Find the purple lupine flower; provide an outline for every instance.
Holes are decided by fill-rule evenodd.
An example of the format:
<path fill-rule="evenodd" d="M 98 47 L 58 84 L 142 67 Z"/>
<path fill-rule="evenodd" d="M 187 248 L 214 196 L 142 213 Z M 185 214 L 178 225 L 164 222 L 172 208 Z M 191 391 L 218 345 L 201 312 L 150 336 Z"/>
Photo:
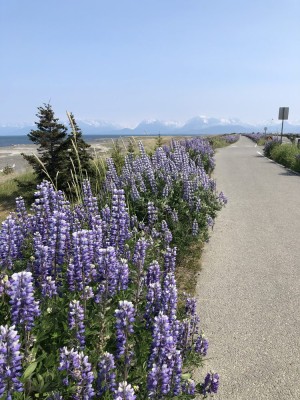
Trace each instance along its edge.
<path fill-rule="evenodd" d="M 149 286 L 150 284 L 160 282 L 160 278 L 161 274 L 160 267 L 157 261 L 153 261 L 149 266 L 147 271 L 146 280 L 146 285 Z"/>
<path fill-rule="evenodd" d="M 56 267 L 56 265 L 61 266 L 65 262 L 65 258 L 68 254 L 70 249 L 70 226 L 69 215 L 65 210 L 61 211 L 54 210 L 52 216 L 48 218 L 49 226 L 49 236 L 48 243 L 49 247 L 52 252 L 52 256 L 54 263 L 54 270 Z M 54 272 L 56 276 L 56 271 L 54 271 Z"/>
<path fill-rule="evenodd" d="M 169 195 L 170 189 L 170 185 L 168 182 L 164 187 L 162 193 L 162 197 L 167 198 Z"/>
<path fill-rule="evenodd" d="M 158 212 L 156 207 L 155 207 L 153 202 L 148 202 L 147 210 L 148 220 L 149 225 L 154 225 L 158 218 Z"/>
<path fill-rule="evenodd" d="M 115 310 L 116 323 L 115 328 L 116 326 L 117 348 L 117 358 L 120 358 L 126 351 L 128 344 L 128 336 L 133 333 L 133 323 L 135 319 L 135 310 L 133 304 L 130 302 L 125 300 L 123 301 L 119 301 L 119 308 Z"/>
<path fill-rule="evenodd" d="M 185 306 L 185 310 L 186 314 L 193 316 L 196 315 L 196 298 L 194 297 L 188 297 L 187 295 Z"/>
<path fill-rule="evenodd" d="M 5 400 L 12 400 L 13 393 L 23 391 L 23 386 L 19 379 L 21 378 L 22 372 L 22 368 L 21 361 L 23 357 L 20 351 L 21 345 L 19 341 L 19 336 L 17 331 L 14 325 L 10 327 L 6 326 L 0 326 L 0 397 L 5 396 Z"/>
<path fill-rule="evenodd" d="M 118 263 L 118 267 L 116 272 L 117 278 L 117 289 L 120 290 L 125 290 L 128 288 L 129 278 L 129 270 L 128 263 L 126 259 L 121 259 Z"/>
<path fill-rule="evenodd" d="M 195 210 L 196 212 L 200 212 L 202 206 L 201 199 L 199 198 L 197 198 L 196 203 Z"/>
<path fill-rule="evenodd" d="M 171 328 L 168 317 L 161 312 L 160 312 L 158 316 L 154 318 L 155 322 L 154 324 L 152 345 L 151 350 L 149 361 L 149 366 L 154 363 L 156 359 L 163 359 L 166 355 L 168 351 L 173 347 L 174 343 L 174 339 L 171 332 Z"/>
<path fill-rule="evenodd" d="M 174 273 L 170 272 L 170 273 L 166 274 L 165 278 L 164 278 L 162 286 L 161 309 L 165 315 L 169 317 L 170 322 L 175 320 L 176 318 L 177 304 L 177 292 L 176 281 Z"/>
<path fill-rule="evenodd" d="M 106 159 L 107 167 L 106 178 L 105 183 L 105 187 L 108 191 L 112 192 L 114 188 L 119 188 L 120 184 L 120 179 L 116 170 L 113 159 L 112 158 L 108 158 Z"/>
<path fill-rule="evenodd" d="M 161 224 L 161 228 L 164 240 L 167 245 L 169 245 L 172 240 L 172 234 L 168 227 L 168 225 L 166 221 L 164 219 Z"/>
<path fill-rule="evenodd" d="M 111 221 L 110 236 L 110 245 L 115 247 L 121 255 L 124 251 L 125 240 L 130 237 L 129 232 L 129 223 L 130 221 L 128 213 L 126 209 L 125 196 L 123 188 L 119 190 L 115 189 L 113 192 L 112 201 Z"/>
<path fill-rule="evenodd" d="M 189 321 L 190 325 L 191 336 L 198 333 L 198 325 L 200 321 L 200 319 L 197 314 L 196 309 L 196 298 L 193 298 L 187 297 L 186 300 L 185 308 L 187 316 L 189 317 L 190 323 Z"/>
<path fill-rule="evenodd" d="M 192 183 L 189 179 L 188 175 L 186 171 L 184 171 L 183 174 L 183 195 L 184 201 L 185 199 L 190 206 L 191 206 L 193 202 L 193 196 L 194 192 L 192 187 Z"/>
<path fill-rule="evenodd" d="M 83 196 L 83 204 L 86 216 L 86 218 L 91 227 L 93 219 L 95 215 L 99 214 L 98 202 L 96 197 L 93 196 L 91 188 L 90 181 L 86 179 L 83 182 L 82 186 Z"/>
<path fill-rule="evenodd" d="M 135 183 L 133 181 L 131 184 L 131 197 L 134 202 L 138 201 L 140 199 L 140 195 Z"/>
<path fill-rule="evenodd" d="M 218 196 L 218 201 L 219 201 L 221 205 L 226 205 L 228 201 L 227 197 L 226 197 L 222 191 L 221 191 Z"/>
<path fill-rule="evenodd" d="M 40 232 L 42 239 L 43 243 L 46 244 L 51 234 L 51 225 L 50 220 L 55 211 L 58 212 L 66 212 L 70 218 L 71 217 L 70 206 L 69 202 L 65 200 L 64 195 L 62 191 L 56 191 L 51 183 L 44 181 L 39 185 L 37 187 L 38 191 L 34 194 L 36 198 L 32 206 L 32 210 L 34 211 L 34 216 L 32 222 L 34 231 Z"/>
<path fill-rule="evenodd" d="M 173 209 L 173 211 L 171 211 L 171 218 L 174 223 L 178 223 L 179 219 L 177 210 Z"/>
<path fill-rule="evenodd" d="M 92 371 L 92 367 L 89 361 L 87 356 L 85 356 L 83 352 L 74 351 L 74 349 L 69 350 L 65 347 L 60 350 L 60 363 L 58 369 L 60 371 L 66 371 L 66 378 L 64 378 L 63 383 L 68 387 L 70 378 L 75 384 L 76 386 L 76 393 L 71 397 L 76 400 L 81 399 L 87 400 L 93 398 L 95 394 L 93 389 L 92 384 L 94 380 L 94 376 Z"/>
<path fill-rule="evenodd" d="M 132 230 L 135 226 L 136 228 L 138 224 L 138 219 L 136 215 L 132 215 L 130 219 L 130 226 Z"/>
<path fill-rule="evenodd" d="M 98 247 L 103 247 L 103 226 L 106 226 L 106 223 L 104 223 L 100 215 L 96 214 L 98 215 L 93 216 L 91 220 L 91 229 L 93 233 L 94 243 L 94 253 Z"/>
<path fill-rule="evenodd" d="M 137 303 L 139 300 L 144 284 L 144 266 L 146 254 L 147 247 L 150 245 L 150 241 L 146 240 L 145 238 L 141 238 L 136 242 L 132 259 L 132 262 L 136 269 L 135 285 L 136 289 L 135 302 Z"/>
<path fill-rule="evenodd" d="M 139 144 L 139 148 L 141 155 L 141 159 L 143 171 L 149 182 L 152 192 L 156 193 L 157 191 L 157 187 L 153 168 L 149 157 L 146 153 L 142 143 L 140 141 Z"/>
<path fill-rule="evenodd" d="M 94 293 L 92 287 L 88 286 L 87 285 L 84 289 L 84 293 L 83 291 L 81 298 L 87 300 L 93 298 L 94 298 Z"/>
<path fill-rule="evenodd" d="M 179 350 L 175 350 L 173 358 L 174 358 L 173 363 L 172 385 L 172 391 L 175 396 L 179 395 L 181 391 L 181 385 L 182 365 L 182 359 L 181 354 Z"/>
<path fill-rule="evenodd" d="M 175 272 L 176 259 L 177 249 L 176 247 L 170 248 L 171 247 L 167 247 L 165 251 L 164 258 L 164 270 L 165 274 L 171 272 Z"/>
<path fill-rule="evenodd" d="M 83 308 L 77 300 L 72 300 L 69 305 L 69 310 L 68 319 L 69 329 L 74 331 L 75 336 L 76 340 L 78 343 L 80 348 L 83 349 L 85 345 L 85 335 L 84 314 L 84 310 Z"/>
<path fill-rule="evenodd" d="M 117 290 L 118 286 L 122 286 L 121 279 L 118 275 L 119 267 L 119 263 L 117 260 L 116 255 L 115 248 L 111 246 L 103 249 L 98 249 L 96 256 L 96 265 L 97 263 L 96 274 L 97 272 L 96 278 L 100 285 L 98 285 L 98 292 L 96 296 L 98 302 L 102 301 L 104 302 L 110 297 L 114 296 Z M 126 276 L 124 278 L 124 286 L 125 284 Z M 125 271 L 125 266 L 123 265 L 124 269 Z M 102 289 L 104 285 L 104 290 Z"/>
<path fill-rule="evenodd" d="M 205 338 L 203 334 L 202 334 L 198 336 L 195 343 L 195 352 L 201 355 L 202 356 L 206 356 L 208 351 L 209 343 L 207 339 Z"/>
<path fill-rule="evenodd" d="M 120 382 L 115 396 L 115 400 L 135 400 L 136 398 L 136 394 L 135 396 L 134 390 L 130 384 L 129 384 L 125 381 L 121 382 Z"/>
<path fill-rule="evenodd" d="M 101 214 L 103 221 L 104 221 L 108 224 L 110 223 L 111 215 L 111 211 L 108 205 L 105 205 L 105 207 L 101 209 Z"/>
<path fill-rule="evenodd" d="M 80 291 L 84 290 L 84 287 L 90 283 L 93 279 L 93 271 L 91 267 L 93 265 L 95 244 L 94 241 L 94 232 L 90 230 L 80 230 L 82 231 L 73 232 L 72 237 L 72 245 L 73 259 L 69 264 L 67 272 L 67 276 L 70 290 L 75 291 L 76 289 Z"/>
<path fill-rule="evenodd" d="M 205 397 L 208 394 L 217 393 L 219 385 L 219 374 L 210 372 L 206 376 L 204 382 L 201 386 L 201 395 L 202 393 Z"/>
<path fill-rule="evenodd" d="M 40 233 L 39 232 L 35 232 L 33 236 L 33 244 L 34 254 L 33 271 L 35 276 L 41 281 L 42 281 L 41 276 L 46 276 L 51 273 L 52 273 L 52 260 L 48 258 L 52 257 L 51 256 L 48 246 L 45 246 L 42 241 L 42 237 Z"/>
<path fill-rule="evenodd" d="M 158 314 L 161 310 L 161 303 L 162 291 L 160 282 L 156 282 L 154 283 L 150 283 L 147 287 L 146 303 L 145 312 L 145 317 L 148 327 L 152 322 L 153 318 L 158 315 Z"/>
<path fill-rule="evenodd" d="M 8 291 L 9 297 L 10 295 L 11 315 L 12 321 L 14 325 L 20 325 L 24 326 L 26 331 L 30 331 L 34 324 L 34 318 L 40 315 L 39 302 L 34 300 L 34 292 L 32 280 L 32 272 L 23 271 L 25 272 L 14 273 L 11 277 L 10 283 L 10 287 Z"/>
<path fill-rule="evenodd" d="M 106 351 L 101 358 L 98 364 L 97 387 L 97 395 L 100 396 L 107 392 L 115 393 L 116 389 L 116 382 L 115 365 L 114 356 Z"/>
<path fill-rule="evenodd" d="M 186 379 L 188 380 L 184 380 L 182 384 L 182 392 L 185 394 L 190 395 L 194 395 L 195 393 L 195 389 L 196 385 L 194 380 L 192 379 Z"/>
<path fill-rule="evenodd" d="M 213 218 L 209 215 L 207 215 L 206 221 L 208 226 L 211 227 L 215 226 L 214 225 L 214 221 Z"/>
<path fill-rule="evenodd" d="M 41 285 L 42 289 L 42 296 L 51 298 L 57 295 L 57 288 L 55 280 L 53 280 L 51 276 L 47 276 Z"/>
<path fill-rule="evenodd" d="M 18 197 L 15 199 L 16 203 L 16 213 L 21 230 L 24 237 L 26 236 L 31 227 L 30 219 L 27 212 L 25 202 L 23 198 L 22 197 Z"/>
<path fill-rule="evenodd" d="M 146 251 L 149 246 L 149 243 L 147 239 L 143 238 L 142 238 L 138 240 L 135 245 L 134 252 L 132 260 L 133 264 L 139 269 L 137 270 L 142 270 L 144 265 L 146 255 Z"/>
<path fill-rule="evenodd" d="M 159 398 L 168 394 L 177 395 L 180 391 L 181 369 L 182 364 L 180 351 L 176 350 L 176 341 L 173 336 L 171 325 L 167 316 L 161 313 L 156 317 L 154 319 L 153 336 L 150 356 L 148 363 L 149 369 L 147 379 L 148 398 Z"/>
<path fill-rule="evenodd" d="M 184 357 L 186 353 L 190 348 L 189 340 L 191 335 L 190 322 L 190 318 L 186 318 L 179 322 L 179 329 L 177 335 L 177 345 L 182 351 Z"/>
<path fill-rule="evenodd" d="M 14 214 L 10 214 L 2 223 L 2 226 L 0 232 L 0 267 L 4 269 L 5 268 L 12 269 L 13 265 L 13 261 L 20 255 L 20 251 L 23 243 L 24 237 L 19 225 Z"/>
<path fill-rule="evenodd" d="M 193 236 L 197 236 L 199 231 L 199 226 L 197 220 L 196 222 L 196 218 L 193 222 L 192 227 L 192 234 Z"/>

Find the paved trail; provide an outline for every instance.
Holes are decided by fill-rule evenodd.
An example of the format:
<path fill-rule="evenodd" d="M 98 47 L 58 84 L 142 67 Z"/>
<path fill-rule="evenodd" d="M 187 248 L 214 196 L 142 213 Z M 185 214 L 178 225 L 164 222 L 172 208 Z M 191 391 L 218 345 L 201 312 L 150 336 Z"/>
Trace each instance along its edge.
<path fill-rule="evenodd" d="M 271 162 L 257 153 L 258 148 L 248 138 L 242 137 L 235 145 L 219 150 L 216 156 L 216 165 L 215 176 L 219 190 L 223 190 L 229 199 L 227 206 L 222 210 L 217 218 L 215 227 L 203 257 L 203 269 L 198 279 L 197 290 L 199 312 L 205 333 L 210 343 L 207 365 L 202 371 L 212 369 L 221 375 L 219 395 L 214 398 L 225 400 L 257 400 L 264 399 L 275 400 L 300 399 L 300 176 L 289 173 L 286 169 Z"/>

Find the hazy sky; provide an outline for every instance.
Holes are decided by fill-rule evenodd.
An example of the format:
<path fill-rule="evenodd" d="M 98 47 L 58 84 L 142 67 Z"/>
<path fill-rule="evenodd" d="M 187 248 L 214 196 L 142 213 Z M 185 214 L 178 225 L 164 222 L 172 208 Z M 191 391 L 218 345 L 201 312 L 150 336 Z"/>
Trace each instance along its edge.
<path fill-rule="evenodd" d="M 78 119 L 94 119 L 110 121 L 131 126 L 143 119 L 157 119 L 183 121 L 198 115 L 239 118 L 246 122 L 277 120 L 279 106 L 290 106 L 290 121 L 300 120 L 300 0 L 294 0 L 124 0 L 0 0 L 0 123 L 34 122 L 37 107 L 50 100 L 56 115 L 65 118 L 65 109 L 72 111 Z"/>

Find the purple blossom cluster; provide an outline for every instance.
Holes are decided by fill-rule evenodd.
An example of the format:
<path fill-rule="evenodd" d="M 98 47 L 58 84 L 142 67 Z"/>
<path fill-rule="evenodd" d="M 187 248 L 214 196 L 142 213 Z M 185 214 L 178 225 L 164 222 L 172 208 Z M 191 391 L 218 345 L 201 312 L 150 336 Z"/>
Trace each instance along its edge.
<path fill-rule="evenodd" d="M 24 238 L 24 234 L 18 221 L 14 214 L 10 214 L 6 220 L 2 224 L 2 228 L 0 232 L 0 267 L 4 269 L 12 269 L 14 260 L 15 260 L 20 256 L 20 252 L 23 242 Z"/>
<path fill-rule="evenodd" d="M 78 343 L 80 348 L 83 349 L 85 344 L 85 335 L 84 314 L 84 310 L 79 301 L 75 300 L 74 300 L 70 302 L 69 309 L 69 330 L 74 331 L 76 340 Z"/>
<path fill-rule="evenodd" d="M 134 390 L 130 384 L 129 384 L 125 381 L 121 382 L 120 382 L 116 393 L 115 400 L 135 400 L 136 398 L 136 394 L 135 396 Z"/>
<path fill-rule="evenodd" d="M 14 325 L 24 327 L 25 331 L 30 331 L 33 327 L 35 318 L 40 315 L 39 302 L 34 300 L 34 290 L 33 286 L 32 273 L 24 271 L 25 272 L 15 273 L 11 276 L 10 285 L 8 292 L 8 294 L 10 297 L 11 315 L 12 321 Z"/>
<path fill-rule="evenodd" d="M 101 192 L 98 196 L 93 195 L 90 182 L 85 180 L 82 186 L 82 197 L 78 205 L 71 205 L 61 191 L 56 191 L 49 182 L 44 181 L 37 188 L 31 214 L 27 213 L 23 199 L 18 197 L 16 209 L 4 222 L 0 231 L 0 302 L 10 310 L 11 328 L 1 325 L 0 344 L 0 394 L 12 399 L 14 392 L 24 390 L 20 381 L 21 371 L 35 356 L 37 351 L 53 346 L 57 356 L 57 366 L 62 379 L 49 398 L 90 399 L 103 396 L 116 399 L 157 398 L 196 394 L 195 382 L 182 376 L 183 367 L 190 354 L 201 357 L 207 354 L 208 342 L 200 332 L 195 300 L 187 297 L 184 317 L 179 319 L 178 306 L 178 293 L 175 276 L 176 270 L 176 254 L 181 250 L 176 247 L 176 229 L 183 224 L 186 228 L 184 235 L 191 239 L 213 224 L 213 214 L 208 214 L 207 197 L 213 200 L 215 209 L 228 201 L 223 193 L 215 194 L 215 183 L 208 175 L 214 165 L 213 152 L 207 141 L 200 139 L 180 142 L 172 141 L 171 147 L 165 146 L 157 149 L 150 157 L 140 142 L 140 155 L 127 154 L 122 172 L 119 176 L 112 159 L 107 160 L 107 172 Z M 30 353 L 41 325 L 50 330 L 49 344 L 40 344 Z M 208 377 L 203 385 L 203 396 L 217 389 L 218 374 Z M 147 387 L 134 387 L 135 367 L 143 371 Z M 21 345 L 25 350 L 23 359 L 20 351 Z M 32 391 L 24 395 L 35 397 Z M 66 330 L 58 333 L 57 328 Z M 53 324 L 53 330 L 46 324 Z M 30 389 L 24 383 L 25 391 Z M 144 350 L 138 346 L 148 346 Z"/>
<path fill-rule="evenodd" d="M 116 387 L 116 367 L 114 357 L 111 353 L 105 352 L 101 358 L 98 364 L 97 387 L 97 395 L 101 396 L 105 393 L 109 392 L 111 393 L 115 393 Z"/>
<path fill-rule="evenodd" d="M 71 384 L 75 384 L 76 390 L 75 394 L 71 397 L 76 400 L 82 399 L 87 400 L 94 398 L 95 393 L 92 384 L 94 380 L 91 363 L 89 362 L 88 358 L 83 352 L 79 352 L 73 349 L 69 350 L 65 347 L 61 349 L 60 358 L 59 371 L 66 371 L 66 376 L 63 380 L 64 385 L 67 386 Z"/>
<path fill-rule="evenodd" d="M 213 373 L 211 372 L 206 375 L 203 385 L 202 383 L 201 393 L 206 397 L 208 393 L 209 394 L 217 393 L 219 385 L 219 376 L 217 373 Z"/>
<path fill-rule="evenodd" d="M 256 143 L 261 139 L 265 137 L 265 135 L 261 133 L 253 133 L 249 134 L 243 134 L 243 136 L 245 136 L 250 139 Z"/>
<path fill-rule="evenodd" d="M 168 317 L 161 312 L 155 319 L 151 352 L 148 364 L 149 368 L 147 383 L 149 398 L 160 398 L 167 395 L 172 395 L 176 396 L 180 394 L 181 388 L 182 359 L 180 351 L 176 349 L 176 337 L 174 337 L 173 329 Z"/>
<path fill-rule="evenodd" d="M 232 144 L 238 141 L 240 137 L 240 135 L 238 134 L 230 134 L 232 135 L 227 135 L 223 136 L 223 137 L 227 143 Z"/>
<path fill-rule="evenodd" d="M 7 327 L 9 326 L 0 326 L 0 398 L 5 395 L 5 399 L 12 400 L 14 392 L 23 392 L 23 386 L 20 380 L 22 373 L 22 367 L 21 362 L 23 357 L 20 351 L 21 346 L 18 333 L 15 329 L 15 326 Z"/>
<path fill-rule="evenodd" d="M 116 323 L 115 325 L 116 329 L 116 333 L 117 351 L 116 356 L 119 358 L 125 354 L 125 363 L 127 363 L 129 354 L 128 353 L 128 347 L 129 335 L 133 334 L 134 330 L 133 329 L 133 323 L 135 319 L 135 311 L 133 303 L 125 300 L 119 302 L 119 308 L 115 311 Z"/>

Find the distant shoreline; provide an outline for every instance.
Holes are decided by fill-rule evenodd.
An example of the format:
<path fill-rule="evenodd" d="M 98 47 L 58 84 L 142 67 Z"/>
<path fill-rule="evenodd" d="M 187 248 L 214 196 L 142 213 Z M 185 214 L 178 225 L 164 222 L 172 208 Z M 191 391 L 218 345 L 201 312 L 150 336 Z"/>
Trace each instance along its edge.
<path fill-rule="evenodd" d="M 114 139 L 116 140 L 121 137 L 125 138 L 132 137 L 143 137 L 148 138 L 152 137 L 156 137 L 160 134 L 134 134 L 118 135 L 119 134 L 113 135 L 83 135 L 83 139 L 88 143 L 92 145 L 96 142 L 106 141 L 109 139 Z M 1 136 L 0 134 L 0 148 L 5 147 L 11 146 L 28 145 L 32 145 L 32 143 L 26 135 L 9 135 Z M 200 133 L 196 134 L 195 133 L 189 134 L 183 134 L 161 133 L 160 135 L 163 137 L 165 136 L 167 137 L 176 136 L 180 137 L 203 136 L 212 136 L 212 134 L 206 135 Z"/>

